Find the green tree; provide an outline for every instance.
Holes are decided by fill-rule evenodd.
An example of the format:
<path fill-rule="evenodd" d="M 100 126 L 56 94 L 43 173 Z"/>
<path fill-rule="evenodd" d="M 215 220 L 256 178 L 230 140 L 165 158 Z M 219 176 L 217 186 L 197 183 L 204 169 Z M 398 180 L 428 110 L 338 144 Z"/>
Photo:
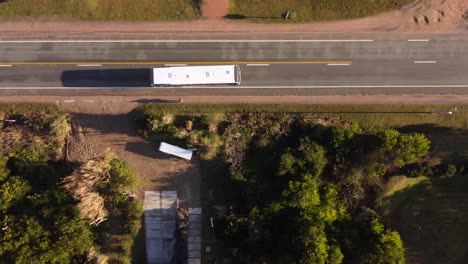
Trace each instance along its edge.
<path fill-rule="evenodd" d="M 290 181 L 287 189 L 283 192 L 283 196 L 287 198 L 283 201 L 289 206 L 301 209 L 308 209 L 316 206 L 320 204 L 319 186 L 317 180 L 311 174 L 306 174 L 301 181 Z"/>
<path fill-rule="evenodd" d="M 377 239 L 375 246 L 375 250 L 366 258 L 365 263 L 374 264 L 405 264 L 404 249 L 403 244 L 399 235 L 397 232 L 386 229 L 384 227 L 379 221 L 378 219 L 373 219 L 371 223 L 371 228 L 373 232 Z"/>
<path fill-rule="evenodd" d="M 17 203 L 22 200 L 27 193 L 31 190 L 31 187 L 27 181 L 17 176 L 9 176 L 7 180 L 2 183 L 0 187 L 0 211 L 4 212 L 13 205 Z"/>
<path fill-rule="evenodd" d="M 404 135 L 400 136 L 396 145 L 394 149 L 395 155 L 395 164 L 400 167 L 404 166 L 404 165 L 416 162 L 423 156 L 429 154 L 430 145 L 430 141 L 426 138 L 424 134 L 416 133 L 410 136 Z"/>
<path fill-rule="evenodd" d="M 386 151 L 392 151 L 393 149 L 396 145 L 400 136 L 400 133 L 396 130 L 392 128 L 391 128 L 378 132 L 377 134 L 383 141 L 383 145 Z"/>
<path fill-rule="evenodd" d="M 86 252 L 93 244 L 92 234 L 88 227 L 82 220 L 75 218 L 70 218 L 62 215 L 58 215 L 53 219 L 47 219 L 53 223 L 53 228 L 49 229 L 48 226 L 42 223 L 36 218 L 15 218 L 12 216 L 7 216 L 0 224 L 4 230 L 0 238 L 0 257 L 10 263 L 31 263 L 32 259 L 36 263 L 77 263 L 76 258 L 80 256 L 84 256 Z"/>
<path fill-rule="evenodd" d="M 326 152 L 325 148 L 317 143 L 306 138 L 305 140 L 301 140 L 300 144 L 298 149 L 301 151 L 306 167 L 308 173 L 310 173 L 316 177 L 320 176 L 328 161 L 326 157 Z"/>

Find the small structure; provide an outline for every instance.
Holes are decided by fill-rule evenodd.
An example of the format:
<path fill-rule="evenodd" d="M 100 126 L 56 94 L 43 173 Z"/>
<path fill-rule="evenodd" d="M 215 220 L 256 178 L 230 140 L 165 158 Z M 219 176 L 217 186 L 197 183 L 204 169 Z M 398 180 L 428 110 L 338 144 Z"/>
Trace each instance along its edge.
<path fill-rule="evenodd" d="M 176 239 L 174 235 L 176 228 L 177 196 L 177 191 L 145 191 L 144 206 L 144 215 L 146 244 L 147 262 L 149 264 L 171 264 L 174 256 L 174 250 Z"/>
<path fill-rule="evenodd" d="M 193 150 L 188 150 L 163 142 L 162 141 L 159 147 L 159 151 L 182 158 L 187 160 L 191 160 L 193 152 Z"/>

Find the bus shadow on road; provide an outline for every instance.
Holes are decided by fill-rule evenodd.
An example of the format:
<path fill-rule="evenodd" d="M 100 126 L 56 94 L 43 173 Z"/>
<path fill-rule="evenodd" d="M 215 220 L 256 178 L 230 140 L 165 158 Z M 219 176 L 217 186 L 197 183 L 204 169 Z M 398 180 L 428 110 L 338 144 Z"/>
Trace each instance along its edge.
<path fill-rule="evenodd" d="M 134 68 L 132 69 L 97 69 L 75 70 L 70 70 L 62 72 L 61 79 L 62 85 L 65 87 L 137 87 L 151 87 L 151 68 Z"/>

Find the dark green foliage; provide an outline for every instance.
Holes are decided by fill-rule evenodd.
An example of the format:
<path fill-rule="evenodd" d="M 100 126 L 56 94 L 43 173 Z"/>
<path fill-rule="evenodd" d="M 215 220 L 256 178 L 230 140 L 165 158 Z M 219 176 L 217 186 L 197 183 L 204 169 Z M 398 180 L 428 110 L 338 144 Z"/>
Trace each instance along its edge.
<path fill-rule="evenodd" d="M 404 250 L 403 244 L 399 235 L 397 232 L 386 229 L 384 227 L 379 221 L 378 219 L 373 219 L 371 223 L 371 228 L 373 235 L 374 244 L 375 250 L 369 254 L 366 258 L 364 258 L 362 263 L 376 264 L 401 264 L 405 263 Z"/>
<path fill-rule="evenodd" d="M 126 163 L 117 159 L 112 159 L 110 162 L 110 169 L 109 173 L 110 175 L 109 182 L 109 186 L 110 190 L 115 191 L 119 191 L 133 187 L 135 183 L 135 177 L 134 173 Z"/>
<path fill-rule="evenodd" d="M 27 193 L 31 190 L 31 188 L 28 182 L 17 176 L 10 176 L 6 181 L 1 182 L 0 191 L 0 212 L 4 212 L 12 206 L 22 200 Z"/>
<path fill-rule="evenodd" d="M 74 207 L 73 201 L 67 193 L 57 187 L 58 180 L 49 190 L 43 190 L 36 184 L 32 184 L 23 176 L 10 176 L 3 158 L 0 170 L 4 179 L 0 184 L 1 203 L 0 224 L 2 231 L 0 238 L 0 258 L 8 263 L 31 263 L 32 259 L 36 263 L 79 263 L 94 243 L 91 232 L 88 225 L 80 219 Z M 16 170 L 22 174 L 26 171 Z"/>
<path fill-rule="evenodd" d="M 378 132 L 377 134 L 383 141 L 383 145 L 386 151 L 392 151 L 396 145 L 400 136 L 400 133 L 396 130 L 392 128 L 391 128 Z"/>
<path fill-rule="evenodd" d="M 419 133 L 415 133 L 414 135 L 403 135 L 399 137 L 396 145 L 394 149 L 395 160 L 394 161 L 397 166 L 401 167 L 407 164 L 413 163 L 418 161 L 421 157 L 429 153 L 430 146 L 430 142 L 424 135 Z"/>
<path fill-rule="evenodd" d="M 132 257 L 132 250 L 136 237 L 141 229 L 143 209 L 141 203 L 134 198 L 133 191 L 133 187 L 135 186 L 136 178 L 135 174 L 128 164 L 116 158 L 112 158 L 109 162 L 109 175 L 108 180 L 104 181 L 99 184 L 99 193 L 104 199 L 104 205 L 109 214 L 109 218 L 98 227 L 99 232 L 98 234 L 102 253 L 110 255 L 109 262 L 127 263 L 131 263 Z"/>
<path fill-rule="evenodd" d="M 143 208 L 141 203 L 137 201 L 133 201 L 128 203 L 127 204 L 127 208 L 125 208 L 125 217 L 126 227 L 127 231 L 133 238 L 136 237 L 141 227 L 141 222 L 143 214 Z"/>
<path fill-rule="evenodd" d="M 221 216 L 215 219 L 215 235 L 227 245 L 240 248 L 240 259 L 255 263 L 362 263 L 368 260 L 385 259 L 398 263 L 404 260 L 404 251 L 398 233 L 388 230 L 381 224 L 378 216 L 373 212 L 380 203 L 387 172 L 396 168 L 391 163 L 404 164 L 416 162 L 429 151 L 429 142 L 422 134 L 402 135 L 395 130 L 388 130 L 378 133 L 372 133 L 354 124 L 339 121 L 336 126 L 312 125 L 299 114 L 278 113 L 289 107 L 299 112 L 304 110 L 306 106 L 276 106 L 268 105 L 242 106 L 243 111 L 233 111 L 239 105 L 221 106 L 208 106 L 201 109 L 191 105 L 183 105 L 173 112 L 167 111 L 175 106 L 157 105 L 140 107 L 149 115 L 165 112 L 173 113 L 177 116 L 186 114 L 190 117 L 195 113 L 199 116 L 221 110 L 228 112 L 223 131 L 217 134 L 225 141 L 221 147 L 224 151 L 223 164 L 228 163 L 231 178 L 228 184 L 216 184 L 207 188 L 218 189 L 216 196 L 221 192 L 229 193 L 229 197 L 222 198 L 234 206 L 225 217 Z M 194 122 L 191 131 L 201 120 L 191 117 Z M 260 111 L 244 111 L 250 107 Z M 207 131 L 200 130 L 201 135 Z"/>
<path fill-rule="evenodd" d="M 448 164 L 445 169 L 443 173 L 440 177 L 441 178 L 449 178 L 455 176 L 457 173 L 457 168 L 456 166 L 452 164 Z"/>
<path fill-rule="evenodd" d="M 405 175 L 409 177 L 417 177 L 421 176 L 432 177 L 434 176 L 434 170 L 432 166 L 428 163 L 427 162 L 423 163 L 417 163 L 408 165 L 403 168 L 402 168 Z"/>

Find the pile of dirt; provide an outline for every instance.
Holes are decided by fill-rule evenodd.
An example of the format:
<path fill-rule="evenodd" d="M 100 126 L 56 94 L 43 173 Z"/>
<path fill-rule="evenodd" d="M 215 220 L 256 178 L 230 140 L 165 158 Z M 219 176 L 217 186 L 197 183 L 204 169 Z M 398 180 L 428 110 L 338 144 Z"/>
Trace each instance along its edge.
<path fill-rule="evenodd" d="M 440 32 L 444 31 L 448 31 L 456 29 L 462 29 L 468 25 L 468 1 L 464 0 L 419 0 L 401 9 L 401 12 L 405 14 L 405 23 L 400 28 L 400 30 L 409 31 L 436 31 Z"/>

